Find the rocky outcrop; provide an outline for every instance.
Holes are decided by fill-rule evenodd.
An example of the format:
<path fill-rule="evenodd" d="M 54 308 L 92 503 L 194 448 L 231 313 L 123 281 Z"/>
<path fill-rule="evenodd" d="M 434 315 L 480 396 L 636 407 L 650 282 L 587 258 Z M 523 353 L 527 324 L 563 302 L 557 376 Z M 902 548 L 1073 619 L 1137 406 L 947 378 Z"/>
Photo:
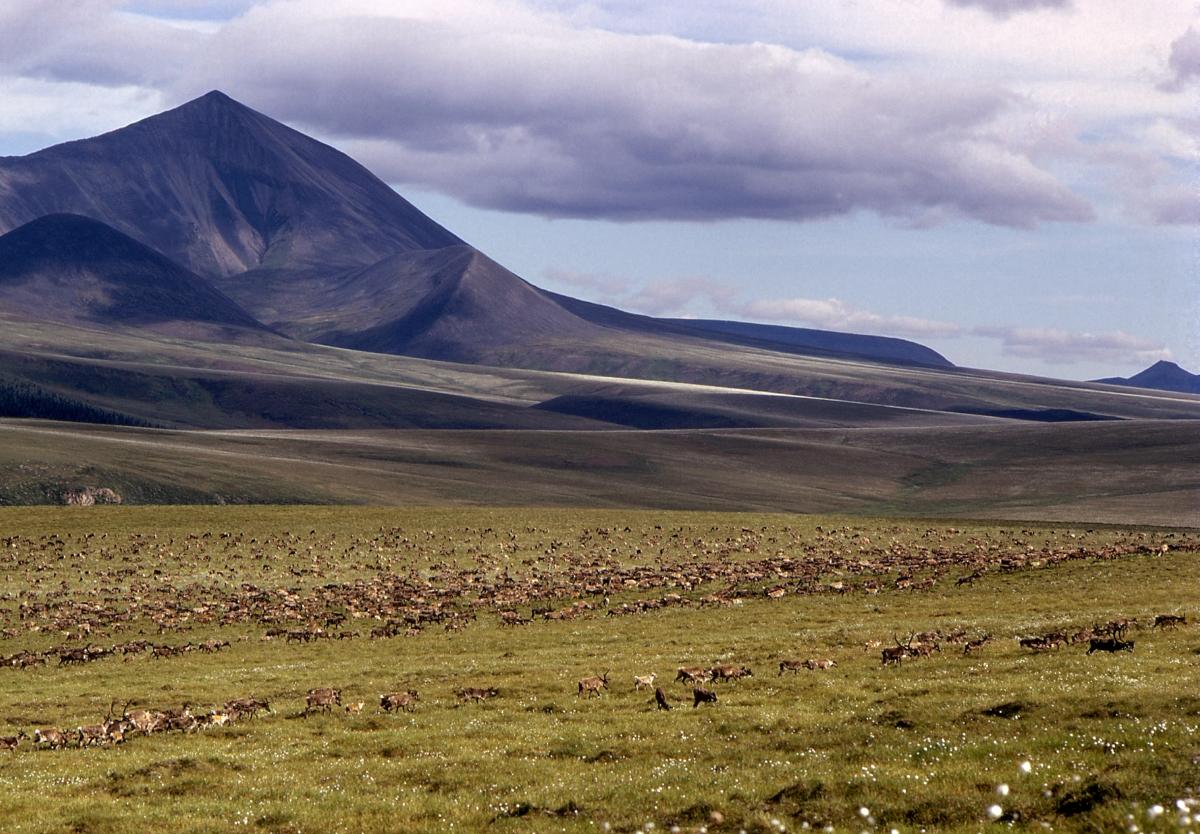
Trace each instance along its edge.
<path fill-rule="evenodd" d="M 104 487 L 100 488 L 83 487 L 68 489 L 62 495 L 62 503 L 69 506 L 118 505 L 124 503 L 121 495 L 112 489 Z"/>

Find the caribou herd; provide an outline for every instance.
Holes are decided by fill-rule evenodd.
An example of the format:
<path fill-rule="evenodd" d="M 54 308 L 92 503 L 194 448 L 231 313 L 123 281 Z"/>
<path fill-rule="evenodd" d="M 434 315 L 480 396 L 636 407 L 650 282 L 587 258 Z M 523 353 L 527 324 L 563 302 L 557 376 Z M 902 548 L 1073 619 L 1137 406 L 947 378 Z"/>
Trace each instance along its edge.
<path fill-rule="evenodd" d="M 234 698 L 217 707 L 195 712 L 189 703 L 177 709 L 131 709 L 128 702 L 117 713 L 115 700 L 101 721 L 72 728 L 44 727 L 0 737 L 0 749 L 16 751 L 26 739 L 37 749 L 83 748 L 121 744 L 134 737 L 174 731 L 186 733 L 218 728 L 274 712 L 267 700 L 253 697 Z M 1134 641 L 1125 639 L 1129 630 L 1139 625 L 1135 619 L 1123 618 L 1072 632 L 1058 631 L 1016 638 L 1019 648 L 1039 652 L 1087 641 L 1087 654 L 1134 651 Z M 891 666 L 942 651 L 942 645 L 961 645 L 966 656 L 993 641 L 989 633 L 969 640 L 962 630 L 914 633 L 880 649 L 882 665 Z M 754 677 L 747 665 L 720 663 L 709 665 L 678 666 L 673 682 L 691 687 L 692 707 L 718 703 L 718 693 L 708 686 Z M 343 703 L 343 688 L 319 687 L 306 690 L 301 718 L 316 713 L 330 714 L 337 709 L 356 716 L 365 709 L 365 701 Z M 416 690 L 408 689 L 379 694 L 378 705 L 382 713 L 414 712 L 421 699 Z M 778 660 L 778 674 L 830 670 L 839 666 L 835 658 L 785 658 Z M 654 689 L 653 706 L 660 710 L 673 709 L 665 690 L 656 686 L 657 673 L 631 675 L 633 692 Z M 610 690 L 610 671 L 602 674 L 585 676 L 576 682 L 576 695 L 580 698 L 600 697 Z M 482 703 L 501 695 L 497 687 L 462 687 L 452 693 L 461 704 Z M 1160 614 L 1143 626 L 1154 630 L 1187 626 L 1186 615 Z M 867 643 L 865 649 L 880 648 L 881 640 Z"/>
<path fill-rule="evenodd" d="M 569 541 L 543 530 L 507 531 L 478 528 L 447 532 L 382 529 L 373 538 L 290 532 L 260 539 L 243 533 L 213 532 L 176 537 L 133 534 L 118 542 L 107 535 L 0 538 L 0 557 L 11 574 L 33 577 L 56 572 L 73 556 L 93 560 L 82 589 L 65 593 L 69 583 L 0 593 L 0 638 L 53 635 L 75 642 L 0 656 L 0 668 L 72 667 L 111 657 L 161 659 L 229 649 L 227 639 L 159 643 L 128 632 L 151 626 L 160 634 L 227 628 L 256 628 L 259 639 L 302 647 L 315 641 L 417 637 L 432 626 L 458 633 L 484 614 L 503 627 L 520 628 L 593 616 L 636 616 L 663 609 L 736 605 L 743 599 L 854 593 L 917 592 L 951 579 L 955 588 L 972 585 L 984 577 L 1075 560 L 1106 560 L 1179 548 L 1200 550 L 1200 541 L 1169 535 L 1171 546 L 1141 533 L 1115 534 L 1093 544 L 1086 533 L 1054 534 L 1035 545 L 1033 531 L 1007 531 L 999 541 L 951 530 L 926 530 L 919 545 L 877 540 L 853 527 L 816 528 L 816 534 L 783 530 L 714 528 L 707 534 L 658 526 L 632 537 L 630 528 L 585 528 Z M 108 746 L 153 733 L 205 731 L 273 712 L 267 701 L 247 696 L 207 710 L 110 708 L 103 720 L 72 728 L 43 727 L 0 738 L 2 749 Z M 894 667 L 960 646 L 963 656 L 981 652 L 996 639 L 956 629 L 928 631 L 868 642 L 863 649 L 878 650 L 882 667 Z M 1038 653 L 1086 643 L 1088 654 L 1133 651 L 1132 619 L 1117 619 L 1080 628 L 1014 636 L 1020 649 Z M 672 682 L 690 688 L 693 707 L 718 704 L 716 687 L 754 677 L 748 664 L 721 662 L 678 666 Z M 343 688 L 324 686 L 306 691 L 300 715 L 363 712 L 367 702 L 345 698 Z M 776 675 L 829 672 L 840 665 L 833 657 L 778 657 Z M 414 689 L 379 694 L 378 710 L 389 714 L 414 712 L 422 700 Z M 611 671 L 579 678 L 574 691 L 580 702 L 610 695 Z M 654 672 L 632 675 L 633 692 L 654 691 L 653 707 L 668 711 L 673 705 Z M 461 687 L 452 693 L 461 705 L 481 704 L 501 695 L 498 686 Z M 1184 614 L 1162 613 L 1139 625 L 1156 631 L 1188 625 Z M 237 573 L 226 566 L 235 553 L 241 567 Z"/>

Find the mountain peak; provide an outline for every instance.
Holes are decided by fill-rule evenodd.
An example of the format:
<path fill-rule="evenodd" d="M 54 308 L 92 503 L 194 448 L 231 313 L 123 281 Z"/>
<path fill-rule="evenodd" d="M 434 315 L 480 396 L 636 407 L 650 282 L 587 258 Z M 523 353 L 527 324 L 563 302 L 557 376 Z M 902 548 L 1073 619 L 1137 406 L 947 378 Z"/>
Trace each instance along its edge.
<path fill-rule="evenodd" d="M 185 102 L 172 109 L 149 117 L 136 124 L 140 124 L 170 121 L 181 116 L 191 117 L 200 120 L 232 116 L 247 116 L 270 123 L 282 125 L 269 117 L 238 101 L 222 91 L 214 89 L 198 97 Z"/>
<path fill-rule="evenodd" d="M 1097 381 L 1108 383 L 1179 392 L 1200 394 L 1200 375 L 1193 374 L 1172 361 L 1160 360 L 1144 370 L 1128 378 L 1109 378 Z"/>
<path fill-rule="evenodd" d="M 209 101 L 210 102 L 218 102 L 224 104 L 232 104 L 245 106 L 238 102 L 227 94 L 222 91 L 217 89 L 213 89 L 201 96 L 193 100 L 193 102 Z"/>
<path fill-rule="evenodd" d="M 461 240 L 420 212 L 386 184 L 348 156 L 234 100 L 222 91 L 214 90 L 175 108 L 95 138 L 65 143 L 22 157 L 0 159 L 0 234 L 47 214 L 67 212 L 92 217 L 145 243 L 196 273 L 214 279 L 259 269 L 328 274 L 373 263 L 396 253 L 463 244 Z"/>

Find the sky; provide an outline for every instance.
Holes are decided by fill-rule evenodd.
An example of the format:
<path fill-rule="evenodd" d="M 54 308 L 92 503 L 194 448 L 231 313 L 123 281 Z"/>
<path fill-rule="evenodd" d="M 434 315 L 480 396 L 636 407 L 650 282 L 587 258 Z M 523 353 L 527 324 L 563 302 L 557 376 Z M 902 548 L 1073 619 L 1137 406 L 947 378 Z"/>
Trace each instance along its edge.
<path fill-rule="evenodd" d="M 1131 374 L 1163 358 L 1200 370 L 1200 0 L 656 0 L 2 0 L 0 8 L 0 155 L 14 155 L 120 127 L 216 89 L 353 155 L 435 219 L 535 285 L 652 315 L 735 319 L 911 338 L 935 348 L 956 364 L 1074 379 Z"/>

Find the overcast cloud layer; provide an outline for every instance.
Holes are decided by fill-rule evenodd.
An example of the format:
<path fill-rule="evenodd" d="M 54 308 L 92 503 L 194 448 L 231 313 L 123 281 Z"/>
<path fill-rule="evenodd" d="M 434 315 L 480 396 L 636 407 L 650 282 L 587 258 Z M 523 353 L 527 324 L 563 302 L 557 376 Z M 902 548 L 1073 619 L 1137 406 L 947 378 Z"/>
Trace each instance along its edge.
<path fill-rule="evenodd" d="M 16 137 L 33 125 L 49 138 L 72 138 L 121 124 L 219 87 L 249 105 L 333 142 L 397 185 L 445 194 L 472 206 L 547 217 L 631 222 L 760 219 L 800 222 L 865 215 L 917 230 L 963 222 L 1032 230 L 1106 222 L 1174 227 L 1200 225 L 1196 99 L 1200 89 L 1200 18 L 1193 0 L 1162 0 L 1149 8 L 1123 0 L 909 0 L 899 12 L 894 0 L 761 0 L 634 3 L 622 0 L 15 0 L 0 2 L 0 37 L 17 47 L 0 51 L 0 130 Z M 742 295 L 712 287 L 676 281 L 614 294 L 649 313 L 680 314 L 698 301 L 726 315 L 919 337 L 971 335 L 997 339 L 1012 356 L 1041 347 L 1060 356 L 1124 350 L 1127 359 L 1164 354 L 1166 348 L 1120 333 L 1067 340 L 1017 327 L 970 328 L 906 314 L 874 313 L 832 297 Z"/>
<path fill-rule="evenodd" d="M 1071 161 L 1094 161 L 1097 148 L 1074 146 L 1090 125 L 1048 124 L 1046 107 L 1028 89 L 998 83 L 983 74 L 843 58 L 821 46 L 799 47 L 762 43 L 715 43 L 669 35 L 628 34 L 578 24 L 579 7 L 550 9 L 514 0 L 343 0 L 281 0 L 223 4 L 232 21 L 185 26 L 176 19 L 206 6 L 185 1 L 121 3 L 114 0 L 8 0 L 0 12 L 6 42 L 24 44 L 0 57 L 0 65 L 10 75 L 115 86 L 145 86 L 174 102 L 218 87 L 274 115 L 353 141 L 351 147 L 386 178 L 445 192 L 474 205 L 551 216 L 626 220 L 756 218 L 807 220 L 867 211 L 920 227 L 957 217 L 1016 227 L 1092 220 L 1097 210 L 1063 173 Z M 1004 19 L 1070 15 L 1066 0 L 948 0 L 950 6 L 976 6 Z M 1192 30 L 1162 45 L 1160 87 L 1167 92 L 1186 84 L 1195 68 Z M 1018 22 L 959 21 L 964 13 L 927 0 L 911 10 L 971 35 L 973 26 L 1012 27 Z M 1163 222 L 1178 222 L 1188 214 L 1168 206 L 1152 214 Z M 1141 203 L 1171 202 L 1169 182 L 1164 196 L 1146 196 Z"/>

